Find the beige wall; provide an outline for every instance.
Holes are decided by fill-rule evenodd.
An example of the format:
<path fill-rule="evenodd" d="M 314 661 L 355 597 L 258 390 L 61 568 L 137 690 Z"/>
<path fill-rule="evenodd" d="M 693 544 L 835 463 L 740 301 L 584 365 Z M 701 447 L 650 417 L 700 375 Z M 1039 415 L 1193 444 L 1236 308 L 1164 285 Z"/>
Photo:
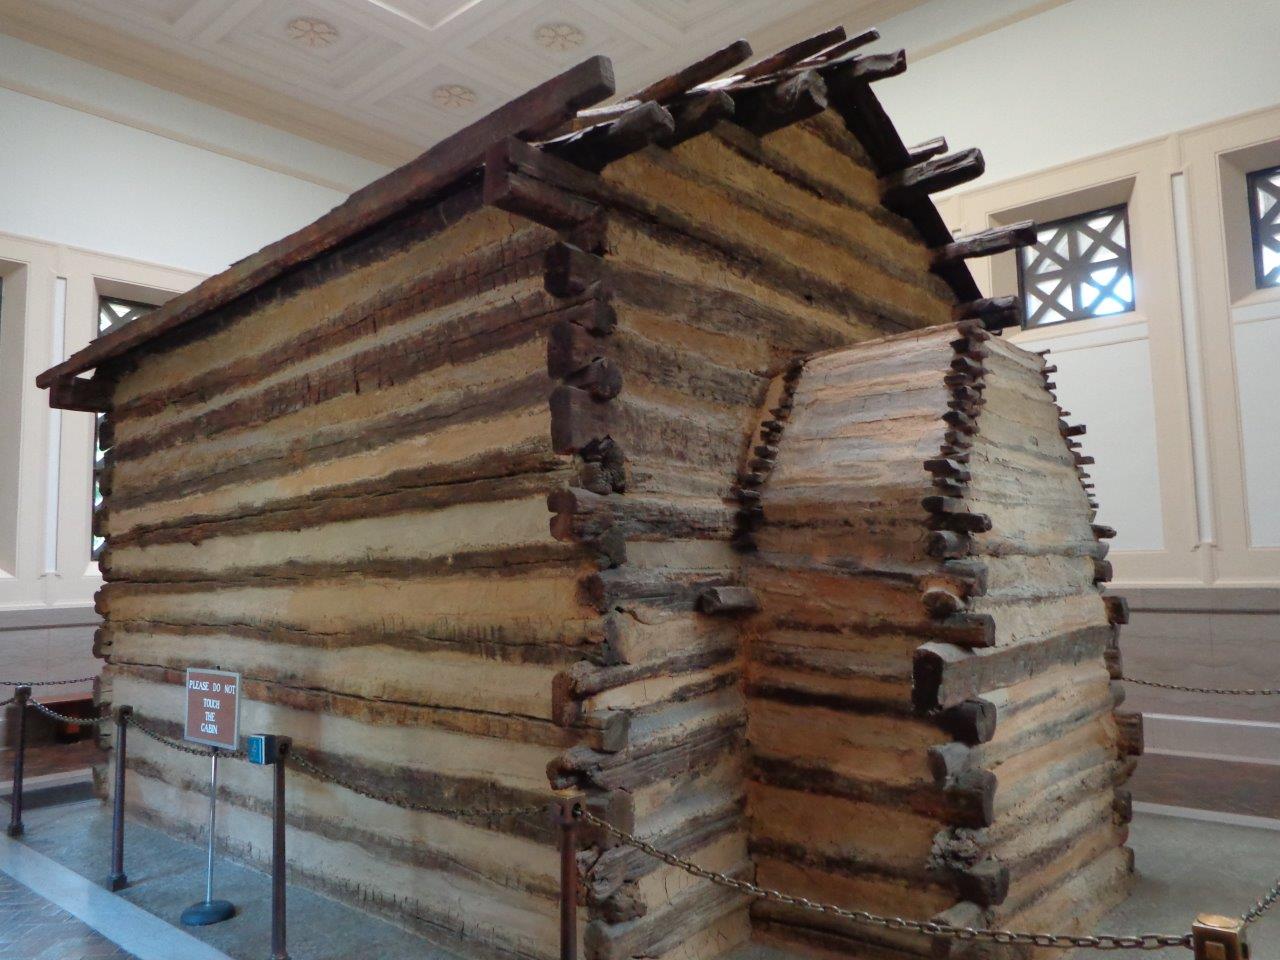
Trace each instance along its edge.
<path fill-rule="evenodd" d="M 87 344 L 96 333 L 98 296 L 106 294 L 157 304 L 200 281 L 201 275 L 0 233 L 0 411 L 0 564 L 0 679 L 55 679 L 97 673 L 98 663 L 90 655 L 93 594 L 102 581 L 90 556 L 90 532 L 93 414 L 49 409 L 46 392 L 33 385 L 37 373 Z"/>
<path fill-rule="evenodd" d="M 1027 217 L 1045 220 L 1123 201 L 1128 202 L 1137 308 L 1133 312 L 1016 332 L 1013 339 L 1031 349 L 1051 349 L 1062 404 L 1089 427 L 1083 451 L 1097 459 L 1093 472 L 1101 505 L 1099 520 L 1121 531 L 1113 546 L 1117 586 L 1268 587 L 1280 586 L 1280 515 L 1273 504 L 1280 454 L 1275 376 L 1280 367 L 1280 289 L 1253 290 L 1244 172 L 1280 161 L 1280 108 L 1270 108 L 945 198 L 940 205 L 951 226 L 965 233 Z M 1016 293 L 1015 258 L 1010 254 L 974 264 L 979 283 L 991 294 Z"/>
<path fill-rule="evenodd" d="M 1233 688 L 1280 687 L 1275 644 L 1280 641 L 1280 513 L 1275 500 L 1280 458 L 1280 289 L 1255 290 L 1244 174 L 1280 162 L 1280 106 L 1202 126 L 946 198 L 940 205 L 950 224 L 966 233 L 1024 217 L 1049 219 L 1127 200 L 1137 307 L 1134 312 L 1011 333 L 1014 340 L 1032 349 L 1050 349 L 1062 405 L 1088 426 L 1083 452 L 1093 456 L 1101 522 L 1116 526 L 1114 590 L 1129 597 L 1135 611 L 1121 638 L 1127 676 L 1186 685 Z M 1134 797 L 1142 803 L 1216 811 L 1213 816 L 1277 818 L 1273 785 L 1280 777 L 1280 704 L 1275 697 L 1208 696 L 1128 685 L 1128 705 L 1144 712 L 1148 756 L 1134 780 Z M 981 285 L 993 295 L 1017 292 L 1014 254 L 974 264 Z M 1234 789 L 1217 791 L 1204 779 L 1207 759 Z"/>

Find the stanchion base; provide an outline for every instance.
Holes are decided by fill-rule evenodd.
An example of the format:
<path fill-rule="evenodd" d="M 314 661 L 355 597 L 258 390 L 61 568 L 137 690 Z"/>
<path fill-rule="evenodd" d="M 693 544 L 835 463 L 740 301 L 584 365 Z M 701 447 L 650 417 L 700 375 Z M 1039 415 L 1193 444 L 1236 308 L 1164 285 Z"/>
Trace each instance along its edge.
<path fill-rule="evenodd" d="M 128 880 L 126 875 L 122 873 L 110 875 L 107 882 L 107 888 L 112 892 L 116 892 L 128 886 Z"/>
<path fill-rule="evenodd" d="M 24 825 L 20 823 L 16 824 L 11 823 L 6 828 L 6 833 L 9 838 L 16 838 L 22 836 L 24 832 Z"/>
<path fill-rule="evenodd" d="M 236 909 L 230 902 L 224 900 L 201 901 L 190 906 L 183 911 L 180 918 L 182 924 L 190 926 L 202 926 L 214 924 L 229 919 L 235 915 Z"/>

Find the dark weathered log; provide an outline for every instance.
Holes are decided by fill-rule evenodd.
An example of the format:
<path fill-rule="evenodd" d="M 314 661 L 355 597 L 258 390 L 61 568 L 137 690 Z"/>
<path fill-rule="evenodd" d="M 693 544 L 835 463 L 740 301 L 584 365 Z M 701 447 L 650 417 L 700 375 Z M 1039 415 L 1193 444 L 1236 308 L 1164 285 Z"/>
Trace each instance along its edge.
<path fill-rule="evenodd" d="M 934 257 L 935 266 L 971 258 L 990 256 L 1036 243 L 1036 224 L 1031 221 L 1024 221 L 1012 225 L 993 228 L 958 238 L 952 242 L 936 250 Z"/>
<path fill-rule="evenodd" d="M 1122 680 L 1111 680 L 1110 686 L 1113 708 L 1121 706 L 1125 701 L 1127 697 L 1127 690 Z"/>
<path fill-rule="evenodd" d="M 972 543 L 969 537 L 963 533 L 945 530 L 931 532 L 927 542 L 926 549 L 930 556 L 938 559 L 967 557 L 972 552 Z"/>
<path fill-rule="evenodd" d="M 551 394 L 550 403 L 552 445 L 556 452 L 565 454 L 579 452 L 592 447 L 608 437 L 609 431 L 608 404 L 597 401 L 585 390 L 570 386 L 560 386 Z"/>
<path fill-rule="evenodd" d="M 979 177 L 985 170 L 985 163 L 981 151 L 975 148 L 965 150 L 917 163 L 885 178 L 883 202 L 892 209 L 901 207 L 908 195 L 928 194 L 956 187 Z"/>
<path fill-rule="evenodd" d="M 1100 658 L 1109 640 L 1109 628 L 1093 627 L 1068 632 L 1049 638 L 972 651 L 944 643 L 927 643 L 916 649 L 913 661 L 913 702 L 919 710 L 926 711 L 954 706 L 990 690 L 1008 686 L 1057 664 L 1072 663 L 1087 657 Z"/>
<path fill-rule="evenodd" d="M 1133 802 L 1132 793 L 1128 788 L 1117 787 L 1114 792 L 1114 798 L 1112 808 L 1114 820 L 1119 825 L 1131 824 L 1133 817 Z"/>
<path fill-rule="evenodd" d="M 1003 903 L 1008 896 L 1010 884 L 1010 868 L 995 858 L 987 858 L 975 864 L 947 864 L 939 869 L 949 877 L 963 900 L 987 907 Z"/>
<path fill-rule="evenodd" d="M 147 315 L 111 331 L 36 378 L 39 387 L 48 387 L 59 378 L 83 372 L 212 310 L 318 256 L 415 203 L 422 203 L 479 167 L 490 144 L 509 135 L 534 139 L 570 119 L 578 110 L 610 96 L 614 90 L 612 66 L 606 57 L 595 56 L 542 84 L 430 148 L 418 158 L 352 194 L 349 199 L 308 226 L 246 258 Z"/>
<path fill-rule="evenodd" d="M 503 144 L 498 144 L 486 154 L 483 196 L 486 203 L 523 216 L 554 229 L 568 229 L 588 220 L 600 212 L 598 206 L 542 181 L 535 180 L 513 170 L 507 164 L 507 152 Z"/>
<path fill-rule="evenodd" d="M 1104 596 L 1103 599 L 1107 614 L 1108 622 L 1112 624 L 1121 625 L 1129 623 L 1130 614 L 1128 602 L 1123 596 Z"/>
<path fill-rule="evenodd" d="M 843 27 L 838 26 L 827 31 L 814 35 L 747 66 L 731 78 L 733 82 L 764 77 L 784 69 L 825 51 L 846 39 L 846 33 Z"/>
<path fill-rule="evenodd" d="M 49 404 L 53 408 L 77 411 L 102 413 L 111 410 L 113 388 L 111 383 L 105 379 L 91 378 L 87 379 L 63 375 L 50 384 Z"/>
<path fill-rule="evenodd" d="M 871 82 L 899 75 L 907 70 L 907 59 L 905 50 L 900 49 L 886 54 L 875 54 L 854 58 L 852 62 L 852 71 L 855 78 L 867 82 Z"/>
<path fill-rule="evenodd" d="M 987 770 L 970 769 L 961 772 L 947 781 L 943 787 L 943 793 L 954 806 L 954 815 L 958 823 L 976 826 L 990 826 L 994 821 L 994 802 L 998 783 L 996 774 Z"/>
<path fill-rule="evenodd" d="M 980 648 L 994 646 L 996 628 L 994 619 L 988 614 L 956 613 L 937 623 L 942 637 L 951 642 L 969 648 Z"/>
<path fill-rule="evenodd" d="M 616 312 L 611 303 L 602 298 L 593 298 L 582 303 L 563 308 L 557 316 L 565 321 L 573 323 L 596 334 L 605 335 L 613 331 L 616 325 Z"/>
<path fill-rule="evenodd" d="M 595 336 L 584 327 L 571 322 L 561 321 L 550 328 L 547 344 L 547 367 L 549 375 L 558 379 L 562 379 L 580 370 L 604 356 L 605 339 Z"/>
<path fill-rule="evenodd" d="M 1100 540 L 1109 539 L 1113 539 L 1117 534 L 1115 528 L 1109 526 L 1097 524 L 1092 524 L 1092 531 L 1095 537 Z"/>
<path fill-rule="evenodd" d="M 947 153 L 949 147 L 945 137 L 937 137 L 908 148 L 908 157 L 909 163 L 914 165 Z"/>
<path fill-rule="evenodd" d="M 672 105 L 669 109 L 674 121 L 674 132 L 657 140 L 658 145 L 672 147 L 712 129 L 716 124 L 733 116 L 736 108 L 734 97 L 723 91 L 708 91 L 691 97 L 686 100 Z"/>
<path fill-rule="evenodd" d="M 606 358 L 598 358 L 565 375 L 564 379 L 566 384 L 588 390 L 594 399 L 602 401 L 614 398 L 621 392 L 623 385 L 623 375 L 621 369 Z"/>
<path fill-rule="evenodd" d="M 922 603 L 931 616 L 940 619 L 948 617 L 964 609 L 964 600 L 952 591 L 939 588 L 925 590 L 922 596 Z"/>
<path fill-rule="evenodd" d="M 735 95 L 736 108 L 733 120 L 759 137 L 823 112 L 827 107 L 826 85 L 820 74 L 815 71 L 804 71 L 775 84 L 740 92 Z"/>
<path fill-rule="evenodd" d="M 652 101 L 664 103 L 689 91 L 698 85 L 712 80 L 749 59 L 752 54 L 751 45 L 744 39 L 739 39 L 675 73 L 655 81 L 627 99 L 636 102 Z M 591 111 L 584 111 L 588 116 Z"/>
<path fill-rule="evenodd" d="M 981 298 L 959 304 L 955 310 L 956 319 L 973 318 L 979 319 L 985 329 L 993 331 L 1022 325 L 1023 309 L 1020 299 L 1015 296 L 1001 296 L 992 298 Z"/>
<path fill-rule="evenodd" d="M 940 789 L 932 783 L 897 785 L 784 758 L 756 755 L 751 762 L 751 776 L 758 782 L 804 794 L 819 794 L 913 811 L 921 815 L 934 818 L 955 826 L 978 827 L 991 826 L 997 781 L 993 772 L 977 769 L 964 770 L 950 780 Z"/>
<path fill-rule="evenodd" d="M 1119 680 L 1123 679 L 1123 665 L 1121 651 L 1117 648 L 1110 648 L 1103 652 L 1109 675 L 1113 680 Z"/>
<path fill-rule="evenodd" d="M 596 171 L 655 142 L 674 134 L 675 124 L 672 115 L 658 103 L 650 101 L 637 104 L 611 121 L 573 134 L 566 138 L 546 143 L 543 150 L 581 167 Z"/>
<path fill-rule="evenodd" d="M 828 47 L 816 54 L 800 61 L 788 70 L 819 68 L 829 68 L 854 58 L 855 52 L 863 47 L 880 39 L 880 32 L 873 28 Z"/>
<path fill-rule="evenodd" d="M 931 917 L 932 921 L 945 925 L 963 928 L 979 928 L 989 926 L 991 913 L 972 901 L 965 900 Z M 930 941 L 930 960 L 977 960 L 986 956 L 985 952 L 971 943 L 947 937 L 937 936 Z"/>
<path fill-rule="evenodd" d="M 962 743 L 971 745 L 989 742 L 995 734 L 997 722 L 997 711 L 995 705 L 989 701 L 979 698 L 972 698 L 940 711 L 937 717 L 940 726 Z"/>
<path fill-rule="evenodd" d="M 561 242 L 554 245 L 548 251 L 545 263 L 545 287 L 553 296 L 572 297 L 585 293 L 602 278 L 604 271 L 603 260 L 599 257 L 588 253 L 570 244 Z"/>
<path fill-rule="evenodd" d="M 757 612 L 761 607 L 755 591 L 748 587 L 734 586 L 708 587 L 699 594 L 697 604 L 699 610 L 703 613 L 711 615 L 725 615 Z"/>
<path fill-rule="evenodd" d="M 1142 755 L 1144 746 L 1143 717 L 1142 712 L 1121 710 L 1116 710 L 1114 716 L 1120 734 L 1118 748 L 1122 757 L 1132 757 Z"/>

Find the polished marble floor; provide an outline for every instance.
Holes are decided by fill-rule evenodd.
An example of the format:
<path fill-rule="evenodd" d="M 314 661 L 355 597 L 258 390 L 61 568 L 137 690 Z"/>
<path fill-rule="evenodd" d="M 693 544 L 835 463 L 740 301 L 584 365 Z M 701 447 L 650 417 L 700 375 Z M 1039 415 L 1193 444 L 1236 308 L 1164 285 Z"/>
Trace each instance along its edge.
<path fill-rule="evenodd" d="M 5 874 L 0 873 L 0 915 L 4 921 L 0 926 L 0 960 L 137 960 L 136 956 L 124 950 L 69 913 L 63 910 Z"/>
<path fill-rule="evenodd" d="M 219 888 L 234 898 L 241 911 L 232 921 L 189 932 L 175 925 L 177 914 L 200 893 L 203 850 L 138 823 L 129 824 L 126 866 L 132 882 L 119 896 L 102 889 L 110 822 L 109 811 L 95 800 L 30 811 L 22 842 L 0 836 L 0 915 L 13 923 L 0 923 L 0 960 L 69 960 L 100 957 L 145 960 L 249 960 L 264 957 L 269 935 L 268 878 L 260 872 L 229 862 L 219 866 Z M 1184 931 L 1199 912 L 1239 913 L 1277 879 L 1280 869 L 1280 826 L 1274 819 L 1232 823 L 1208 822 L 1141 811 L 1136 814 L 1130 842 L 1136 853 L 1137 877 L 1133 895 L 1097 925 L 1099 930 L 1116 933 Z M 290 888 L 290 954 L 298 960 L 458 960 L 457 955 L 393 924 L 301 888 Z M 1250 928 L 1254 956 L 1264 960 L 1280 959 L 1280 912 L 1279 908 Z M 727 960 L 796 960 L 790 956 L 756 946 L 737 951 Z M 1180 948 L 1156 952 L 1160 960 L 1184 960 L 1190 955 Z"/>

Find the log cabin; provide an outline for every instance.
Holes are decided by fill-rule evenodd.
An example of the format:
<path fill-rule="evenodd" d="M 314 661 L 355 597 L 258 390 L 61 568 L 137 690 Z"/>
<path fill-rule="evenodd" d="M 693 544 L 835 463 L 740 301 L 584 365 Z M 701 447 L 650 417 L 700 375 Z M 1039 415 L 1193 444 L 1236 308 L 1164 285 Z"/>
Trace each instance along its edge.
<path fill-rule="evenodd" d="M 905 69 L 904 56 L 862 53 L 874 32 L 848 37 L 838 28 L 757 61 L 741 40 L 619 101 L 607 59 L 591 58 L 442 142 L 315 221 L 42 373 L 54 407 L 100 412 L 107 459 L 95 532 L 105 537 L 95 653 L 106 662 L 100 698 L 178 736 L 185 666 L 216 666 L 243 674 L 243 730 L 288 734 L 298 756 L 344 780 L 445 811 L 409 810 L 310 776 L 290 777 L 289 866 L 298 880 L 428 933 L 467 956 L 546 959 L 557 954 L 557 857 L 550 819 L 504 812 L 574 790 L 601 816 L 705 867 L 793 894 L 896 916 L 1079 932 L 1124 895 L 1132 873 L 1126 781 L 1141 747 L 1140 717 L 1119 711 L 1121 599 L 1104 594 L 1108 529 L 1095 526 L 1077 435 L 1056 403 L 1046 361 L 1001 339 L 1019 304 L 981 297 L 965 262 L 1034 240 L 1029 223 L 953 238 L 929 196 L 982 174 L 979 151 L 904 145 L 871 87 Z M 582 951 L 592 960 L 710 960 L 754 940 L 788 951 L 892 958 L 973 953 L 923 936 L 855 925 L 718 887 L 588 831 L 579 858 Z M 130 812 L 182 836 L 200 834 L 207 794 L 204 763 L 140 737 L 128 756 Z M 248 862 L 270 852 L 268 778 L 230 763 L 221 780 L 221 843 Z"/>

